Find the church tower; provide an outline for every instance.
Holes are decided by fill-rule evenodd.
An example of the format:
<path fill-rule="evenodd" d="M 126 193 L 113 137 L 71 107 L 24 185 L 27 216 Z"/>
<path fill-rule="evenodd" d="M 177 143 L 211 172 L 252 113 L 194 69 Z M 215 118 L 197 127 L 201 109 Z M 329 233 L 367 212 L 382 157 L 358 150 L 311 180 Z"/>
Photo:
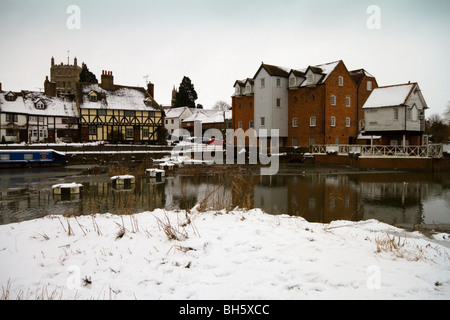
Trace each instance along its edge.
<path fill-rule="evenodd" d="M 174 85 L 172 92 L 171 107 L 172 108 L 174 108 L 176 103 L 176 99 L 177 91 L 175 88 L 175 87 Z"/>

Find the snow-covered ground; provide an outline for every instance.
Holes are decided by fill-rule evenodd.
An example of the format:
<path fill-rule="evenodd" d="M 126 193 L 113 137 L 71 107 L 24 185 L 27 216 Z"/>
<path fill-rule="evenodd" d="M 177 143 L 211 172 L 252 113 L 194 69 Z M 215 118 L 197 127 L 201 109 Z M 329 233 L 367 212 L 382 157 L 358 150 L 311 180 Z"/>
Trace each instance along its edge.
<path fill-rule="evenodd" d="M 190 212 L 157 210 L 128 216 L 102 215 L 73 217 L 51 216 L 30 221 L 0 226 L 0 293 L 2 299 L 234 299 L 450 299 L 450 240 L 447 234 L 436 235 L 431 239 L 417 232 L 411 233 L 374 220 L 356 222 L 338 221 L 328 224 L 310 223 L 298 217 L 268 215 L 258 209 L 246 210 L 198 212 L 195 207 Z"/>

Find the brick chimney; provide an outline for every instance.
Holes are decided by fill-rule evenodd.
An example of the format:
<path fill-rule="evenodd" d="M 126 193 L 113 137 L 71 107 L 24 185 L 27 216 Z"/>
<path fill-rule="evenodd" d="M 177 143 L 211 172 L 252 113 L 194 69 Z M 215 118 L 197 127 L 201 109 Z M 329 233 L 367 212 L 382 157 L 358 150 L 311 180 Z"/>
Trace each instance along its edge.
<path fill-rule="evenodd" d="M 154 97 L 154 84 L 150 82 L 148 82 L 148 86 L 147 90 L 149 94 L 153 99 Z"/>
<path fill-rule="evenodd" d="M 57 93 L 56 88 L 56 82 L 51 82 L 49 81 L 48 76 L 46 76 L 46 80 L 44 82 L 44 91 L 45 95 L 49 96 L 56 97 Z"/>
<path fill-rule="evenodd" d="M 114 88 L 114 84 L 112 71 L 107 71 L 103 70 L 102 72 L 101 79 L 101 87 L 104 89 L 112 89 Z"/>

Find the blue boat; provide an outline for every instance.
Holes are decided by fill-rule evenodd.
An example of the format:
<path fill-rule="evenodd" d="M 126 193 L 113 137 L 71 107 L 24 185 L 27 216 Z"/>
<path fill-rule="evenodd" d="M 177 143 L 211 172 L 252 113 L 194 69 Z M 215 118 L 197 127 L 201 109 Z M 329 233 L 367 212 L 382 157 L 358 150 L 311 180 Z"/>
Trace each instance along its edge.
<path fill-rule="evenodd" d="M 19 167 L 59 166 L 65 165 L 67 162 L 65 154 L 54 150 L 0 150 L 0 167 L 4 168 Z"/>

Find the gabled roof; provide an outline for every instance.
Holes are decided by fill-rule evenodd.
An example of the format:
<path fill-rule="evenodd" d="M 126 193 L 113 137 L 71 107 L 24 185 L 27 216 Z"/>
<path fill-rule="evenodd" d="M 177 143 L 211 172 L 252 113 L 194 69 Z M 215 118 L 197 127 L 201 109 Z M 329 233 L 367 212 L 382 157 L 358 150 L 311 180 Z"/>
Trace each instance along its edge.
<path fill-rule="evenodd" d="M 402 84 L 375 88 L 372 92 L 369 97 L 364 104 L 363 109 L 389 107 L 406 105 L 407 101 L 411 94 L 418 85 L 418 84 L 413 82 L 413 83 Z"/>
<path fill-rule="evenodd" d="M 87 109 L 107 109 L 124 110 L 147 111 L 152 111 L 156 110 L 160 107 L 156 102 L 147 92 L 144 88 L 115 85 L 113 90 L 104 89 L 98 84 L 78 83 L 77 86 L 80 107 Z M 102 97 L 102 99 L 96 102 L 90 101 L 89 96 L 93 92 L 94 92 Z M 150 106 L 145 102 L 150 100 L 152 101 L 152 106 Z"/>
<path fill-rule="evenodd" d="M 287 77 L 289 76 L 289 73 L 290 69 L 285 68 L 277 66 L 266 64 L 262 63 L 260 67 L 253 78 L 254 80 L 262 68 L 263 69 L 265 69 L 270 76 Z"/>
<path fill-rule="evenodd" d="M 375 78 L 374 76 L 369 73 L 364 69 L 356 69 L 358 70 L 349 71 L 350 75 L 354 81 L 357 87 L 359 87 L 364 79 L 365 77 Z"/>
<path fill-rule="evenodd" d="M 171 108 L 167 110 L 165 110 L 165 117 L 168 118 L 178 118 L 182 115 L 183 111 L 184 113 L 187 109 L 192 115 L 192 111 L 187 107 L 178 107 L 176 108 Z"/>

